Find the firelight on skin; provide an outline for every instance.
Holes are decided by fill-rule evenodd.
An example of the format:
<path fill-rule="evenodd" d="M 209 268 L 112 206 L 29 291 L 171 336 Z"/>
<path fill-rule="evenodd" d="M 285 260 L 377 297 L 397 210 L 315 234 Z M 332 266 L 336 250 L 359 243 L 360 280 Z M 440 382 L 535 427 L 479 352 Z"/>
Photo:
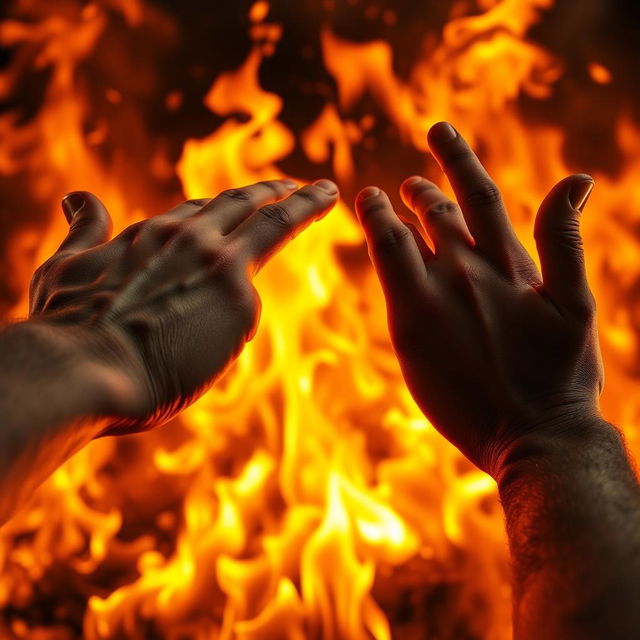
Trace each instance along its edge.
<path fill-rule="evenodd" d="M 510 590 L 502 512 L 494 484 L 433 429 L 408 393 L 389 342 L 384 302 L 349 198 L 272 259 L 255 281 L 263 302 L 260 330 L 222 380 L 167 428 L 136 438 L 96 440 L 73 456 L 0 531 L 0 606 L 13 633 L 20 637 L 60 628 L 73 635 L 81 626 L 88 640 L 112 640 L 146 632 L 169 637 L 183 631 L 246 639 L 335 634 L 337 629 L 365 639 L 444 632 L 503 640 L 511 637 Z M 13 318 L 28 316 L 27 285 L 34 268 L 52 255 L 68 230 L 57 203 L 66 190 L 90 189 L 108 205 L 116 234 L 183 199 L 197 199 L 264 180 L 292 177 L 302 186 L 316 173 L 315 164 L 330 169 L 345 193 L 353 193 L 376 175 L 391 190 L 409 173 L 424 174 L 450 195 L 449 186 L 427 153 L 426 130 L 438 120 L 453 119 L 501 187 L 519 239 L 536 262 L 532 224 L 536 209 L 552 183 L 587 163 L 590 139 L 579 125 L 587 115 L 619 159 L 615 172 L 598 162 L 597 187 L 582 225 L 608 377 L 603 413 L 626 432 L 630 448 L 638 453 L 637 304 L 640 263 L 636 220 L 640 205 L 640 131 L 621 103 L 622 75 L 605 55 L 612 82 L 586 58 L 572 65 L 528 33 L 554 4 L 552 0 L 496 0 L 453 5 L 483 8 L 450 16 L 438 34 L 427 2 L 413 7 L 410 25 L 398 9 L 395 23 L 370 4 L 357 27 L 372 38 L 353 40 L 339 24 L 341 2 L 306 0 L 289 6 L 323 5 L 323 19 L 312 25 L 278 11 L 278 3 L 256 2 L 236 34 L 249 50 L 196 93 L 189 72 L 196 30 L 202 45 L 195 72 L 217 70 L 216 39 L 198 25 L 183 31 L 179 20 L 198 3 L 67 1 L 64 10 L 42 0 L 14 0 L 10 19 L 0 22 L 0 40 L 16 49 L 15 63 L 0 70 L 1 93 L 17 106 L 0 114 L 0 166 L 8 235 L 5 278 Z M 174 50 L 178 73 L 164 64 L 169 30 L 183 39 Z M 602 97 L 613 110 L 586 113 L 583 105 L 588 96 Z M 407 38 L 421 20 L 429 33 L 410 51 Z M 289 116 L 312 102 L 317 110 L 294 122 Z M 25 91 L 42 103 L 20 108 Z M 399 548 L 397 529 L 385 522 L 401 522 L 405 536 Z M 557 98 L 561 108 L 551 113 L 544 105 Z M 428 597 L 429 607 L 406 607 Z M 418 226 L 413 213 L 397 210 Z M 580 10 L 573 27 L 589 13 Z"/>
<path fill-rule="evenodd" d="M 384 290 L 392 341 L 410 392 L 430 422 L 472 462 L 496 480 L 505 514 L 512 561 L 514 600 L 514 636 L 516 640 L 632 638 L 640 632 L 640 615 L 635 604 L 640 596 L 640 559 L 635 551 L 640 541 L 640 488 L 620 433 L 603 419 L 598 405 L 604 382 L 593 296 L 587 281 L 580 218 L 595 184 L 589 175 L 575 175 L 560 182 L 543 201 L 534 224 L 540 271 L 515 234 L 498 188 L 460 134 L 447 122 L 434 125 L 429 134 L 429 146 L 456 195 L 452 201 L 433 183 L 416 175 L 401 185 L 402 200 L 416 215 L 421 229 L 406 224 L 396 215 L 386 194 L 376 187 L 365 188 L 355 202 L 373 263 Z M 427 233 L 434 249 L 425 243 Z M 453 539 L 461 536 L 454 526 Z"/>
<path fill-rule="evenodd" d="M 507 520 L 514 579 L 514 636 L 517 640 L 630 637 L 638 630 L 640 489 L 619 432 L 601 417 L 598 401 L 604 383 L 593 300 L 587 281 L 579 220 L 594 184 L 590 176 L 576 175 L 561 181 L 543 202 L 535 222 L 540 272 L 514 233 L 498 189 L 460 134 L 447 122 L 430 130 L 430 147 L 452 186 L 458 202 L 448 199 L 436 185 L 418 176 L 404 181 L 401 197 L 421 222 L 420 229 L 400 221 L 385 193 L 374 186 L 361 191 L 355 205 L 386 300 L 391 338 L 410 392 L 429 421 L 473 463 L 496 479 Z M 57 253 L 38 269 L 31 283 L 31 318 L 0 331 L 2 441 L 1 514 L 4 520 L 60 463 L 95 437 L 122 435 L 159 426 L 191 404 L 220 377 L 254 335 L 261 308 L 251 281 L 265 262 L 312 221 L 322 218 L 337 202 L 338 189 L 331 181 L 321 180 L 299 190 L 291 181 L 269 181 L 224 192 L 211 200 L 189 201 L 156 218 L 133 225 L 111 240 L 111 219 L 99 200 L 87 192 L 72 193 L 62 202 L 70 231 Z M 300 554 L 302 601 L 316 612 L 315 626 L 334 628 L 324 600 L 334 598 L 339 612 L 332 635 L 357 638 L 362 625 L 384 637 L 387 620 L 372 606 L 364 617 L 350 615 L 353 595 L 366 593 L 375 577 L 374 563 L 355 554 L 350 542 L 392 566 L 404 564 L 420 552 L 420 538 L 396 513 L 347 482 L 335 462 L 329 471 L 329 501 L 323 519 L 313 508 L 308 515 L 318 528 Z M 154 554 L 141 561 L 146 588 L 153 590 L 163 624 L 194 604 L 183 590 L 196 581 L 205 594 L 218 584 L 251 583 L 256 590 L 268 573 L 262 563 L 246 566 L 234 559 L 246 545 L 246 514 L 263 512 L 266 482 L 276 468 L 267 452 L 257 448 L 240 475 L 187 496 L 184 515 L 190 529 L 203 532 L 200 546 L 182 545 L 171 564 Z M 304 615 L 283 581 L 276 588 L 285 610 L 270 602 L 248 628 L 261 621 L 255 635 L 264 638 L 272 617 L 284 619 L 301 638 Z M 91 599 L 94 612 L 113 615 L 125 601 L 118 591 L 105 600 Z M 444 514 L 451 540 L 464 541 L 453 511 Z M 489 490 L 486 477 L 461 487 L 471 498 Z M 105 618 L 93 628 L 98 635 L 111 635 L 115 630 Z M 93 540 L 92 552 L 105 554 L 104 540 Z M 359 578 L 355 585 L 343 580 L 344 568 Z M 213 520 L 207 504 L 216 499 L 218 516 Z M 28 402 L 37 391 L 43 403 Z M 304 528 L 308 520 L 291 515 Z"/>

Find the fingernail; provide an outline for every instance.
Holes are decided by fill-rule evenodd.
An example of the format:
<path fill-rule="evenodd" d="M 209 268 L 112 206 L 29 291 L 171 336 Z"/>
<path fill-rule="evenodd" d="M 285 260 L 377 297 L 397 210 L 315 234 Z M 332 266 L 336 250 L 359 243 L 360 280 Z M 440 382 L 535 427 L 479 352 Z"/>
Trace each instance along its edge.
<path fill-rule="evenodd" d="M 380 189 L 374 186 L 369 186 L 362 190 L 359 195 L 359 200 L 362 201 L 366 200 L 370 198 L 378 196 L 380 193 Z"/>
<path fill-rule="evenodd" d="M 449 142 L 453 140 L 458 136 L 457 132 L 451 124 L 447 122 L 442 122 L 435 125 L 432 128 L 430 132 L 430 137 L 434 140 L 442 143 Z"/>
<path fill-rule="evenodd" d="M 410 186 L 411 186 L 415 185 L 424 181 L 424 178 L 423 178 L 419 176 L 415 176 L 410 178 L 405 181 L 405 185 Z"/>
<path fill-rule="evenodd" d="M 333 194 L 337 193 L 338 189 L 337 185 L 331 181 L 326 179 L 322 179 L 315 182 L 314 181 L 314 185 L 328 193 L 333 195 Z"/>
<path fill-rule="evenodd" d="M 584 209 L 594 188 L 595 184 L 593 180 L 586 180 L 582 182 L 574 184 L 571 188 L 569 198 L 571 204 L 573 208 L 581 213 Z"/>
<path fill-rule="evenodd" d="M 298 188 L 298 184 L 294 181 L 289 179 L 286 179 L 282 181 L 285 186 L 290 189 L 296 189 Z"/>
<path fill-rule="evenodd" d="M 68 223 L 70 224 L 74 215 L 83 205 L 85 201 L 81 193 L 72 192 L 64 197 L 62 201 L 62 209 Z"/>

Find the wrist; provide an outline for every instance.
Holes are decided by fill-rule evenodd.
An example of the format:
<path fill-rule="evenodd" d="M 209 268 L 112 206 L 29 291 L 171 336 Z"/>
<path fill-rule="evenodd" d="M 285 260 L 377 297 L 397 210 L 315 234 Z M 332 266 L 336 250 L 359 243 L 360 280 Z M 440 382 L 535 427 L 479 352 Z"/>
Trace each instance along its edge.
<path fill-rule="evenodd" d="M 102 432 L 112 421 L 110 414 L 114 393 L 120 383 L 108 369 L 92 356 L 92 349 L 86 349 L 86 334 L 80 326 L 65 327 L 40 317 L 33 320 L 10 325 L 0 330 L 0 412 L 2 419 L 0 434 L 0 485 L 3 489 L 0 496 L 0 524 L 5 521 L 22 499 L 69 457 Z"/>
<path fill-rule="evenodd" d="M 532 428 L 525 434 L 515 439 L 502 449 L 494 465 L 491 473 L 501 491 L 523 477 L 536 478 L 549 474 L 556 475 L 563 472 L 569 472 L 577 466 L 583 467 L 586 460 L 596 458 L 605 452 L 618 456 L 622 459 L 628 459 L 623 437 L 620 431 L 596 413 L 587 412 L 579 416 L 573 416 L 571 420 L 560 423 L 543 423 Z"/>
<path fill-rule="evenodd" d="M 117 348 L 106 340 L 103 330 L 96 327 L 61 323 L 54 319 L 37 317 L 8 327 L 3 331 L 9 343 L 7 351 L 15 350 L 17 358 L 5 357 L 5 373 L 20 381 L 24 375 L 47 391 L 44 397 L 51 393 L 60 399 L 55 403 L 66 421 L 81 422 L 96 425 L 98 431 L 104 428 L 104 424 L 118 414 L 124 398 L 133 392 L 131 383 L 123 367 L 114 366 L 114 361 L 120 357 Z M 30 354 L 26 359 L 20 354 Z"/>

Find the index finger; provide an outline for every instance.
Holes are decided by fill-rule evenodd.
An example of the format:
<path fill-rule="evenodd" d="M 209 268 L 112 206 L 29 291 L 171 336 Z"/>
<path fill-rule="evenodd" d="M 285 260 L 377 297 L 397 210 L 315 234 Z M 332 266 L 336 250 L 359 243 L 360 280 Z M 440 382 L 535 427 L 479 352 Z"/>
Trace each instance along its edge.
<path fill-rule="evenodd" d="M 322 217 L 336 204 L 339 193 L 338 188 L 332 181 L 320 180 L 313 184 L 303 187 L 282 201 L 261 207 L 236 228 L 228 237 L 232 238 L 237 237 L 243 244 L 248 259 L 258 270 L 266 261 L 312 222 Z"/>

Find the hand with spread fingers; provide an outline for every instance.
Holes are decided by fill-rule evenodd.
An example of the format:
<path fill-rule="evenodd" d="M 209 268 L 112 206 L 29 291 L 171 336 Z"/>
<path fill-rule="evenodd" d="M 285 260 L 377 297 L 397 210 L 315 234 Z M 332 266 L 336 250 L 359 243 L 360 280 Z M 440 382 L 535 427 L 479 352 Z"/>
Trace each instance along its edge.
<path fill-rule="evenodd" d="M 447 123 L 439 123 L 429 132 L 429 146 L 456 193 L 457 203 L 447 198 L 436 185 L 419 176 L 402 183 L 401 198 L 420 220 L 420 229 L 400 221 L 386 195 L 374 186 L 360 192 L 356 205 L 371 257 L 385 293 L 391 337 L 406 380 L 417 403 L 439 431 L 477 465 L 497 480 L 511 550 L 514 598 L 514 639 L 519 640 L 619 639 L 637 637 L 640 624 L 637 602 L 640 595 L 640 489 L 620 433 L 600 416 L 598 399 L 604 381 L 596 328 L 594 301 L 587 282 L 578 220 L 595 183 L 587 175 L 570 176 L 555 186 L 540 208 L 534 230 L 543 273 L 538 270 L 513 231 L 499 191 L 463 138 Z"/>
<path fill-rule="evenodd" d="M 446 122 L 432 128 L 429 139 L 431 149 L 455 191 L 459 204 L 450 200 L 435 184 L 421 177 L 408 178 L 401 186 L 401 198 L 422 224 L 420 230 L 404 224 L 392 209 L 388 197 L 373 186 L 361 192 L 356 207 L 367 237 L 370 253 L 386 295 L 391 337 L 413 396 L 432 423 L 477 465 L 495 476 L 509 447 L 533 430 L 565 430 L 578 418 L 589 420 L 599 417 L 598 400 L 603 381 L 594 316 L 594 302 L 586 280 L 582 247 L 578 228 L 580 213 L 595 183 L 586 175 L 571 176 L 555 187 L 541 207 L 536 224 L 536 236 L 542 267 L 542 276 L 514 233 L 499 191 L 463 138 Z M 434 251 L 426 244 L 423 235 L 430 237 Z"/>
<path fill-rule="evenodd" d="M 69 234 L 55 255 L 38 269 L 31 284 L 31 318 L 47 325 L 48 329 L 92 358 L 96 368 L 103 367 L 105 386 L 110 388 L 108 412 L 115 420 L 105 433 L 113 434 L 143 429 L 164 422 L 206 390 L 239 353 L 256 328 L 261 304 L 250 279 L 269 257 L 307 225 L 327 212 L 337 202 L 338 190 L 334 183 L 324 180 L 298 190 L 291 181 L 269 181 L 223 192 L 210 201 L 188 201 L 164 214 L 131 226 L 110 241 L 110 216 L 96 197 L 83 191 L 70 194 L 63 203 L 70 225 Z"/>

